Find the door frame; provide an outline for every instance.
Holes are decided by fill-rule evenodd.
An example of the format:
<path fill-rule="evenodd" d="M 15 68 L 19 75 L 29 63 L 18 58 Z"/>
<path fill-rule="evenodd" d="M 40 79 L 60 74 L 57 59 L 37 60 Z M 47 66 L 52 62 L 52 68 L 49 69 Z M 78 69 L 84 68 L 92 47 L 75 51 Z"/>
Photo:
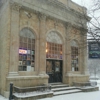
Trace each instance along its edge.
<path fill-rule="evenodd" d="M 48 81 L 49 83 L 53 83 L 62 82 L 63 80 L 63 60 L 51 59 L 46 59 L 46 73 L 47 73 L 49 77 Z M 52 67 L 53 68 L 51 68 L 49 74 L 47 71 L 47 61 L 49 61 L 53 64 L 51 65 Z M 55 72 L 55 63 L 56 61 L 60 62 L 60 68 L 58 72 L 56 70 Z M 60 71 L 60 72 L 59 73 L 59 71 Z M 53 66 L 54 66 L 54 67 L 53 67 Z"/>

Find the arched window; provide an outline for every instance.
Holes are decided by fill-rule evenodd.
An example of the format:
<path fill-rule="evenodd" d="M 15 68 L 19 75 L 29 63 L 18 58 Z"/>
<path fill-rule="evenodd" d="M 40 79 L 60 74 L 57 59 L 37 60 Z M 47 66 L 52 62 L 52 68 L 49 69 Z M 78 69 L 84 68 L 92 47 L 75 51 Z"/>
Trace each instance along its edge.
<path fill-rule="evenodd" d="M 79 49 L 78 51 L 78 46 L 77 42 L 73 40 L 71 43 L 71 61 L 72 71 L 78 71 L 79 70 L 78 63 L 78 55 L 79 57 L 78 53 Z"/>
<path fill-rule="evenodd" d="M 35 66 L 34 67 L 35 59 L 35 36 L 33 32 L 27 28 L 25 28 L 21 30 L 19 36 L 20 36 L 19 43 L 19 71 L 33 71 Z"/>
<path fill-rule="evenodd" d="M 62 41 L 60 37 L 57 32 L 51 31 L 53 32 L 50 32 L 47 36 L 46 41 L 47 39 L 46 48 L 46 58 L 48 59 L 52 58 L 53 59 L 62 59 Z"/>

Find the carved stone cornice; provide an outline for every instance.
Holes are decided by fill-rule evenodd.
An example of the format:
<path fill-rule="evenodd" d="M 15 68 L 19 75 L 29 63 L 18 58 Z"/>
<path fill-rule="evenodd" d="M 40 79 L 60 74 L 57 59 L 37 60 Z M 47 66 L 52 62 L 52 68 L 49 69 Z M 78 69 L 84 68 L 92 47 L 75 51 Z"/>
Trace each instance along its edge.
<path fill-rule="evenodd" d="M 73 10 L 72 10 L 68 7 L 67 7 L 63 4 L 57 0 L 34 0 L 34 2 L 31 1 L 33 0 L 23 0 L 25 1 L 19 0 L 14 0 L 14 2 L 21 4 L 22 4 L 22 5 L 21 9 L 25 9 L 30 11 L 34 13 L 34 12 L 37 13 L 39 12 L 44 14 L 48 17 L 50 18 L 50 17 L 54 19 L 54 18 L 59 20 L 63 22 L 67 22 L 72 24 L 72 25 L 76 24 L 74 25 L 79 26 L 78 23 L 75 22 L 79 20 L 79 19 L 77 15 L 79 15 L 82 13 L 77 13 Z M 39 19 L 42 18 L 41 16 Z M 82 20 L 84 20 L 83 18 Z M 77 20 L 74 20 L 75 19 Z"/>
<path fill-rule="evenodd" d="M 11 1 L 10 4 L 10 8 L 15 11 L 18 11 L 18 13 L 21 7 L 21 5 Z"/>
<path fill-rule="evenodd" d="M 63 22 L 65 28 L 68 29 L 70 27 L 72 27 L 71 23 L 67 22 Z"/>
<path fill-rule="evenodd" d="M 41 13 L 38 12 L 37 15 L 40 21 L 44 20 L 45 21 L 47 17 L 45 14 Z"/>

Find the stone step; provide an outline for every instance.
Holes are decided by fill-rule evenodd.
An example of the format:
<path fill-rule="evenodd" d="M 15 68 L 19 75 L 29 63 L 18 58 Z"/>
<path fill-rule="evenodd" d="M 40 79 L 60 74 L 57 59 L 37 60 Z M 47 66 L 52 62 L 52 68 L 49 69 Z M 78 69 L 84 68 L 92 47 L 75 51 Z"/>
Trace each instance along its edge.
<path fill-rule="evenodd" d="M 53 92 L 60 91 L 64 91 L 67 90 L 65 91 L 69 90 L 73 90 L 77 88 L 75 87 L 64 87 L 60 88 L 53 88 L 52 90 Z"/>
<path fill-rule="evenodd" d="M 62 91 L 54 92 L 53 95 L 55 96 L 59 95 L 70 94 L 75 93 L 82 92 L 82 91 L 78 89 L 75 89 L 73 90 Z"/>
<path fill-rule="evenodd" d="M 42 98 L 51 97 L 53 96 L 53 92 L 51 91 L 47 91 L 49 92 L 34 92 L 20 93 L 13 93 L 14 100 L 37 100 Z"/>
<path fill-rule="evenodd" d="M 66 84 L 59 84 L 57 85 L 51 85 L 52 90 L 54 88 L 56 88 L 67 87 L 69 86 Z"/>
<path fill-rule="evenodd" d="M 67 84 L 59 83 L 52 83 L 51 85 L 51 89 L 53 92 L 54 97 L 55 96 L 58 95 L 69 94 L 74 93 L 81 92 L 81 89 L 79 89 L 75 87 L 68 87 L 68 85 Z"/>
<path fill-rule="evenodd" d="M 50 83 L 50 85 L 59 85 L 64 84 L 60 82 L 56 82 L 58 83 Z"/>

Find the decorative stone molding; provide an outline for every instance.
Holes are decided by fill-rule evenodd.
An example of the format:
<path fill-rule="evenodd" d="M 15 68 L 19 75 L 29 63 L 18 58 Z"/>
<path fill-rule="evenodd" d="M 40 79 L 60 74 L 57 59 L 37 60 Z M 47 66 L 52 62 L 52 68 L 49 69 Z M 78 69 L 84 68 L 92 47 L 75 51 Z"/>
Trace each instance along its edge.
<path fill-rule="evenodd" d="M 10 4 L 11 9 L 15 11 L 19 11 L 21 7 L 21 5 L 11 1 Z"/>
<path fill-rule="evenodd" d="M 46 20 L 47 16 L 44 14 L 38 12 L 37 15 L 40 21 L 42 20 Z"/>
<path fill-rule="evenodd" d="M 65 22 L 63 22 L 64 26 L 66 29 L 66 30 L 72 27 L 71 23 Z"/>
<path fill-rule="evenodd" d="M 32 13 L 25 11 L 24 12 L 28 18 L 31 18 L 32 17 Z"/>
<path fill-rule="evenodd" d="M 54 28 L 57 29 L 58 24 L 58 20 L 55 20 L 54 23 Z"/>
<path fill-rule="evenodd" d="M 9 72 L 9 76 L 14 76 L 12 77 L 17 76 L 19 75 L 18 72 Z"/>
<path fill-rule="evenodd" d="M 33 2 L 30 2 L 30 0 L 26 0 L 24 3 L 24 1 L 22 2 L 19 0 L 14 0 L 15 3 L 18 4 L 21 2 L 22 6 L 21 9 L 26 9 L 33 12 L 37 13 L 39 13 L 37 12 L 42 13 L 49 17 L 50 16 L 53 18 L 55 18 L 65 22 L 72 23 L 70 24 L 75 25 L 81 27 L 78 23 L 75 22 L 78 21 L 79 17 L 78 19 L 78 15 L 82 15 L 83 16 L 80 12 L 75 11 L 71 9 L 69 8 L 71 7 L 68 7 L 64 4 L 60 2 L 57 0 L 43 0 L 37 1 L 39 0 L 34 0 L 34 4 Z M 38 7 L 40 8 L 42 9 L 38 9 Z M 42 7 L 40 5 L 41 3 Z M 73 19 L 76 18 L 76 20 Z M 51 11 L 53 12 L 48 12 Z M 86 16 L 88 17 L 87 14 Z M 30 3 L 30 7 L 29 5 Z M 71 17 L 68 17 L 69 16 Z M 84 18 L 83 19 L 84 21 Z"/>

